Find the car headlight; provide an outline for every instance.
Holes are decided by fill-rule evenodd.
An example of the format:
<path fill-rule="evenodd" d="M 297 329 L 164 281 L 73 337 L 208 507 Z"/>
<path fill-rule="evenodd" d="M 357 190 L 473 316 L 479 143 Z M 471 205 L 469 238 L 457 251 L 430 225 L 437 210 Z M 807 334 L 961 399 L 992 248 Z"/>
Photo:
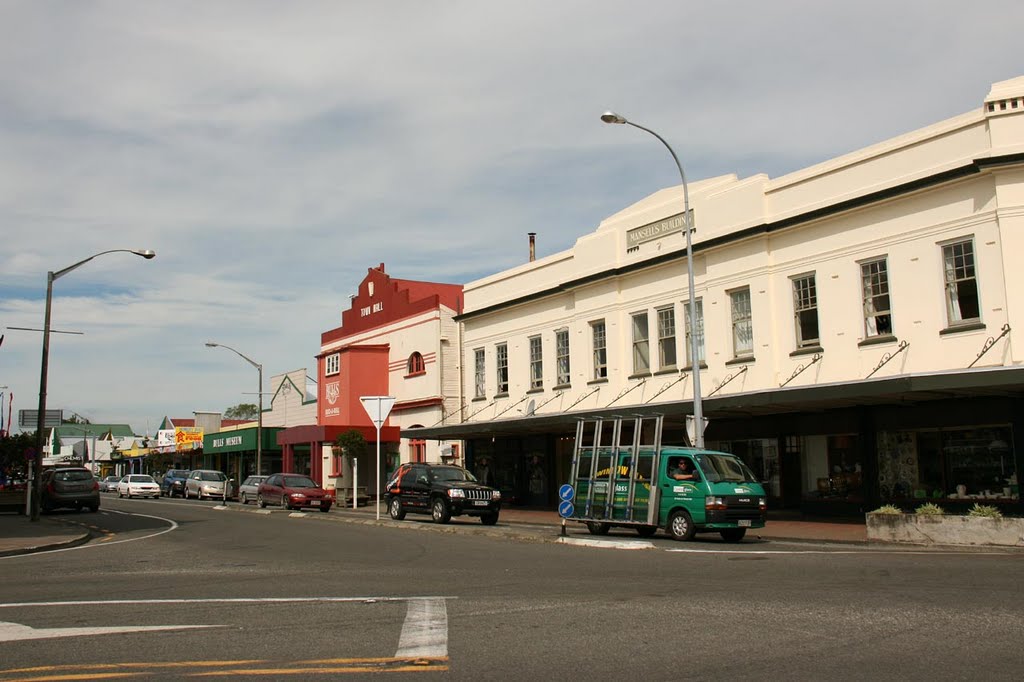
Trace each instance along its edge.
<path fill-rule="evenodd" d="M 501 499 L 501 495 L 500 491 L 496 490 L 495 490 L 493 491 L 492 492 L 491 499 L 494 500 L 499 500 Z"/>
<path fill-rule="evenodd" d="M 465 492 L 461 489 L 450 489 L 447 491 L 450 498 L 465 498 Z"/>

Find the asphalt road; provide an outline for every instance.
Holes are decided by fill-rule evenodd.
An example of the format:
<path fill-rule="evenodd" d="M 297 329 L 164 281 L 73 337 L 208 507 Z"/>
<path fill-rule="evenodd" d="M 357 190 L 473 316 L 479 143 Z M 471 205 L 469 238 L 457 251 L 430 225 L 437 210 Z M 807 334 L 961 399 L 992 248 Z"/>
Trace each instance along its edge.
<path fill-rule="evenodd" d="M 457 680 L 788 679 L 1020 679 L 1024 553 L 1017 551 L 883 551 L 861 547 L 773 543 L 674 542 L 662 538 L 642 550 L 621 549 L 637 539 L 625 534 L 600 547 L 533 542 L 520 531 L 507 537 L 480 534 L 478 521 L 455 522 L 443 532 L 423 518 L 386 526 L 343 522 L 334 514 L 216 510 L 214 503 L 177 500 L 120 500 L 106 495 L 101 513 L 67 517 L 94 526 L 95 540 L 70 550 L 0 559 L 0 680 L 91 679 L 180 679 L 198 676 L 234 679 L 360 678 L 385 672 Z"/>

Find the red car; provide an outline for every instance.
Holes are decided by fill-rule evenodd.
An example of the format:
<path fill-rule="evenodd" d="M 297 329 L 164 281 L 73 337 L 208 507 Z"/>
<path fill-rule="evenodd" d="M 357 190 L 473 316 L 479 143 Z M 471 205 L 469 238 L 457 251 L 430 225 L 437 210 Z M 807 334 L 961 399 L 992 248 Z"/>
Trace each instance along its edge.
<path fill-rule="evenodd" d="M 333 494 L 325 490 L 306 475 L 289 473 L 277 473 L 266 478 L 259 486 L 257 490 L 257 502 L 261 508 L 265 508 L 269 505 L 279 505 L 286 509 L 318 508 L 323 512 L 328 512 L 334 501 Z"/>

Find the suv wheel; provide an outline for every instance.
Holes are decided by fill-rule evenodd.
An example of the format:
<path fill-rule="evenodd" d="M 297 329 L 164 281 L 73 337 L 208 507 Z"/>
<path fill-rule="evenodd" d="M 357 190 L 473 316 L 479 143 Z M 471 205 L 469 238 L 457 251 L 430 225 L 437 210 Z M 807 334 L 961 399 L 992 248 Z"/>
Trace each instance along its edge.
<path fill-rule="evenodd" d="M 406 513 L 404 510 L 400 499 L 394 496 L 390 501 L 388 508 L 390 517 L 395 520 L 402 520 L 406 517 Z"/>
<path fill-rule="evenodd" d="M 483 525 L 491 526 L 496 525 L 499 517 L 499 513 L 491 513 L 487 514 L 483 514 L 480 518 Z"/>
<path fill-rule="evenodd" d="M 433 521 L 440 524 L 445 524 L 449 522 L 451 517 L 451 513 L 445 500 L 441 497 L 437 497 L 433 500 L 431 509 Z"/>

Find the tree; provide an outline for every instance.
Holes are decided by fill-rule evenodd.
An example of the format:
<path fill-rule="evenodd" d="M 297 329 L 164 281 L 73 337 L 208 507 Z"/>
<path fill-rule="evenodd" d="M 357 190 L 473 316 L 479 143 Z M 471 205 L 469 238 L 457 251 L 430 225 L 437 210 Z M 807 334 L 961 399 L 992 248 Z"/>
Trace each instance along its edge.
<path fill-rule="evenodd" d="M 334 446 L 341 449 L 345 456 L 358 458 L 366 454 L 367 449 L 367 444 L 365 439 L 359 430 L 351 429 L 338 435 L 334 442 Z"/>
<path fill-rule="evenodd" d="M 226 409 L 223 415 L 225 419 L 253 420 L 258 418 L 258 407 L 254 404 L 247 404 L 243 403 Z"/>

